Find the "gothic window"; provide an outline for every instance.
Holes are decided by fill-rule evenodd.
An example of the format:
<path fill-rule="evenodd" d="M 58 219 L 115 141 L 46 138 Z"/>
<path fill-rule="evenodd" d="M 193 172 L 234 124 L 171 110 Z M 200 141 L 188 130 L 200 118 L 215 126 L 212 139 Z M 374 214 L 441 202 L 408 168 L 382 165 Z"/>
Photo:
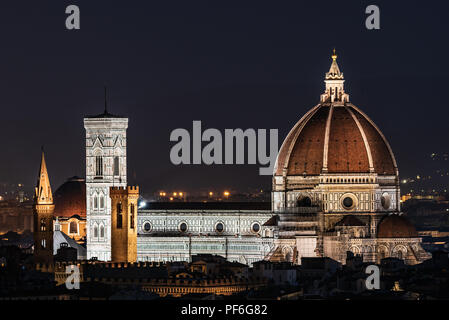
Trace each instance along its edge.
<path fill-rule="evenodd" d="M 46 248 L 46 241 L 47 240 L 43 239 L 42 238 L 41 243 L 42 248 Z"/>
<path fill-rule="evenodd" d="M 119 176 L 120 174 L 120 168 L 119 164 L 120 164 L 119 158 L 120 157 L 116 156 L 114 158 L 113 166 L 114 176 Z"/>
<path fill-rule="evenodd" d="M 130 228 L 133 229 L 134 229 L 134 223 L 135 209 L 135 205 L 133 204 L 131 204 L 130 209 Z"/>
<path fill-rule="evenodd" d="M 101 156 L 96 156 L 96 176 L 103 176 L 103 157 Z"/>
<path fill-rule="evenodd" d="M 102 224 L 100 227 L 100 238 L 104 238 L 104 227 Z"/>
<path fill-rule="evenodd" d="M 98 238 L 98 228 L 96 225 L 94 228 L 94 238 Z"/>
<path fill-rule="evenodd" d="M 122 205 L 123 204 L 119 203 L 117 205 L 117 228 L 121 229 L 122 227 Z"/>
<path fill-rule="evenodd" d="M 97 209 L 98 207 L 98 198 L 95 194 L 94 199 L 94 209 Z"/>
<path fill-rule="evenodd" d="M 100 197 L 100 207 L 102 210 L 105 206 L 104 200 L 104 196 L 102 194 Z"/>
<path fill-rule="evenodd" d="M 70 224 L 70 233 L 73 234 L 77 234 L 78 232 L 78 226 L 76 221 L 71 221 Z"/>

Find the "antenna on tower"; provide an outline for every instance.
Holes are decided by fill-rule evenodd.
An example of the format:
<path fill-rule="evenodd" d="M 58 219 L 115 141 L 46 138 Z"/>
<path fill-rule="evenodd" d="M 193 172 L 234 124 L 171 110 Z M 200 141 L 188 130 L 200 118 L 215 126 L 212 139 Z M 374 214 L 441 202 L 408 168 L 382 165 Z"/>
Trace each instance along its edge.
<path fill-rule="evenodd" d="M 107 111 L 107 88 L 108 87 L 104 86 L 104 98 L 105 108 L 104 112 L 105 114 L 109 113 Z"/>

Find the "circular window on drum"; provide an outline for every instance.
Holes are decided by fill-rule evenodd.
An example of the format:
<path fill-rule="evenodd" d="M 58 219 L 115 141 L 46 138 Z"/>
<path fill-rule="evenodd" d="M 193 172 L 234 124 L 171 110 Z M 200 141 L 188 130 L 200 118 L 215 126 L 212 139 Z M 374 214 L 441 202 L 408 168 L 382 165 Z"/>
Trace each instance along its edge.
<path fill-rule="evenodd" d="M 215 226 L 215 231 L 219 233 L 222 233 L 224 230 L 224 224 L 221 222 L 217 222 Z"/>
<path fill-rule="evenodd" d="M 183 233 L 187 231 L 188 230 L 188 226 L 186 222 L 181 222 L 178 227 L 179 229 L 179 231 L 183 232 Z"/>
<path fill-rule="evenodd" d="M 341 198 L 341 206 L 346 210 L 350 210 L 354 209 L 357 205 L 357 199 L 355 195 L 353 194 L 344 194 Z"/>
<path fill-rule="evenodd" d="M 251 226 L 251 230 L 252 232 L 257 234 L 258 233 L 260 232 L 261 228 L 259 223 L 258 222 L 254 222 Z"/>
<path fill-rule="evenodd" d="M 387 210 L 391 207 L 391 196 L 387 193 L 383 193 L 381 199 L 381 204 L 384 209 Z"/>
<path fill-rule="evenodd" d="M 152 226 L 150 222 L 146 221 L 145 223 L 144 221 L 143 228 L 144 232 L 150 232 L 152 230 Z"/>

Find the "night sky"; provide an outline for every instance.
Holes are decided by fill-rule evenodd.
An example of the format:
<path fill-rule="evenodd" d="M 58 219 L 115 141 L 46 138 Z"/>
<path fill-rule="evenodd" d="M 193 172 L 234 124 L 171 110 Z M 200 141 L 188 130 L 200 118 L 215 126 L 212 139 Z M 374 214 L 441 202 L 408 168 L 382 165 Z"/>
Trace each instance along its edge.
<path fill-rule="evenodd" d="M 258 175 L 258 165 L 223 166 L 173 166 L 169 160 L 170 132 L 177 127 L 192 130 L 192 120 L 201 120 L 204 128 L 254 128 L 279 128 L 279 147 L 290 128 L 317 102 L 324 89 L 324 75 L 330 67 L 332 47 L 337 49 L 339 66 L 344 73 L 350 100 L 370 116 L 389 140 L 398 162 L 401 177 L 425 173 L 431 152 L 449 152 L 449 41 L 449 5 L 444 1 L 295 1 L 288 2 L 196 1 L 0 1 L 0 82 L 1 132 L 0 182 L 24 183 L 29 191 L 37 179 L 41 144 L 45 146 L 48 167 L 53 190 L 72 175 L 85 176 L 85 148 L 83 116 L 103 112 L 103 86 L 108 85 L 110 113 L 129 116 L 128 143 L 128 184 L 138 183 L 145 192 L 176 189 L 190 191 L 210 188 L 240 190 L 271 187 L 271 177 Z M 365 8 L 370 4 L 379 5 L 381 12 L 381 30 L 371 32 L 365 28 Z M 81 12 L 81 30 L 70 31 L 65 28 L 65 7 L 71 4 L 79 5 Z"/>

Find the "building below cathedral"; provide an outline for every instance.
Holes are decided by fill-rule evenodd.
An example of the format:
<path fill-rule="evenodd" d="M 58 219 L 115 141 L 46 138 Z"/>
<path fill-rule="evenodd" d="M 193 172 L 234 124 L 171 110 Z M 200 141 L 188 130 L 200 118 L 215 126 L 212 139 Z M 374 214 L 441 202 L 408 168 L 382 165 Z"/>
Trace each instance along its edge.
<path fill-rule="evenodd" d="M 400 211 L 399 171 L 393 152 L 386 138 L 370 118 L 350 101 L 344 87 L 344 77 L 337 63 L 337 56 L 334 52 L 330 69 L 325 76 L 325 90 L 318 104 L 307 112 L 293 127 L 281 146 L 273 173 L 271 210 L 256 208 L 161 208 L 137 209 L 138 188 L 127 187 L 126 138 L 128 118 L 110 114 L 106 108 L 103 114 L 85 117 L 84 122 L 86 133 L 86 179 L 72 178 L 55 192 L 55 213 L 60 231 L 77 241 L 86 238 L 86 259 L 121 262 L 121 260 L 143 262 L 190 261 L 192 256 L 200 254 L 217 254 L 229 260 L 249 265 L 261 260 L 280 262 L 284 261 L 300 264 L 303 257 L 328 257 L 344 264 L 348 252 L 362 256 L 365 262 L 379 263 L 382 258 L 397 257 L 409 264 L 417 264 L 430 257 L 421 247 L 421 240 L 414 227 Z M 46 206 L 53 204 L 47 199 Z"/>

